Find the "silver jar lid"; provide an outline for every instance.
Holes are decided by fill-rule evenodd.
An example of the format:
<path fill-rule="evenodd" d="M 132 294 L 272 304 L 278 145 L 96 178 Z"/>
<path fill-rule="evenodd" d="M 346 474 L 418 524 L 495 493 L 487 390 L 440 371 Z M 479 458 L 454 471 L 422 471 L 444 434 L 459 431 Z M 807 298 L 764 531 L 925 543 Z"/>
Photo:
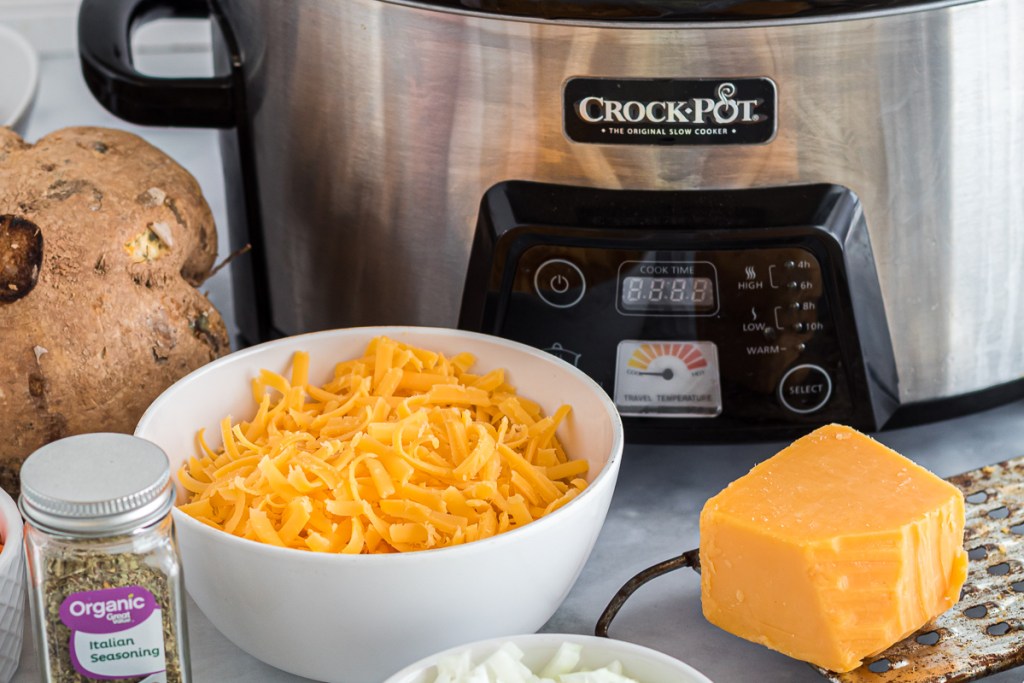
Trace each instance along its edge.
<path fill-rule="evenodd" d="M 169 512 L 174 502 L 174 489 L 170 481 L 170 465 L 167 457 L 161 448 L 149 441 L 125 434 L 96 433 L 69 437 L 55 441 L 37 450 L 26 459 L 20 472 L 21 492 L 19 503 L 22 513 L 30 523 L 45 530 L 71 535 L 93 537 L 121 534 L 157 521 Z"/>

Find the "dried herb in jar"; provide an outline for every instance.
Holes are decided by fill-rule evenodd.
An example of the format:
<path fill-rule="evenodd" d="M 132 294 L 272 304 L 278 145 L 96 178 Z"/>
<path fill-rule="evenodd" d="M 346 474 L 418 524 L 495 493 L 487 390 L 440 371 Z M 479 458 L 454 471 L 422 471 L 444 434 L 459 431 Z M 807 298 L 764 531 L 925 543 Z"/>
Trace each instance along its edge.
<path fill-rule="evenodd" d="M 75 670 L 71 654 L 71 628 L 61 620 L 61 609 L 71 596 L 78 594 L 93 594 L 115 588 L 140 587 L 152 595 L 161 614 L 162 647 L 166 663 L 166 683 L 182 683 L 182 678 L 179 660 L 175 607 L 167 576 L 163 571 L 148 564 L 146 554 L 97 552 L 81 546 L 63 555 L 55 555 L 47 560 L 43 578 L 45 610 L 51 626 L 47 643 L 51 678 L 55 681 L 82 682 L 93 680 L 84 676 Z M 126 638 L 111 637 L 104 640 L 113 641 L 106 649 L 124 653 L 145 649 L 135 642 L 117 645 L 116 641 Z M 103 679 L 126 683 L 138 681 L 138 677 Z"/>
<path fill-rule="evenodd" d="M 21 509 L 25 516 L 32 611 L 41 671 L 49 682 L 72 683 L 100 680 L 121 683 L 188 683 L 190 678 L 182 580 L 170 513 L 173 501 L 167 458 L 154 444 L 125 435 L 100 434 L 72 437 L 47 445 L 28 458 L 22 469 Z"/>

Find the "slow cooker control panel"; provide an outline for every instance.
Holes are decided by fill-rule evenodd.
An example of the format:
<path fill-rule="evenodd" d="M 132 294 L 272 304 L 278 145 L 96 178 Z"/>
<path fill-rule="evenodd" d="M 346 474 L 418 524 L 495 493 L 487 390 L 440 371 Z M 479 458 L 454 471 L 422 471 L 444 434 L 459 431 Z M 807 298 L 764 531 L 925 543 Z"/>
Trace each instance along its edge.
<path fill-rule="evenodd" d="M 709 251 L 654 251 L 546 245 L 528 248 L 518 262 L 500 334 L 554 352 L 585 370 L 612 396 L 623 417 L 716 417 L 727 409 L 731 414 L 797 416 L 819 413 L 837 417 L 849 407 L 830 303 L 823 287 L 820 260 L 805 248 L 762 248 Z"/>
<path fill-rule="evenodd" d="M 509 204 L 495 206 L 477 234 L 460 324 L 517 340 L 555 354 L 590 374 L 614 400 L 633 440 L 675 440 L 689 436 L 734 438 L 806 431 L 808 426 L 836 421 L 867 429 L 879 428 L 877 405 L 887 400 L 872 389 L 868 368 L 884 368 L 885 349 L 869 349 L 884 361 L 866 361 L 859 326 L 870 346 L 879 340 L 881 299 L 868 305 L 851 297 L 851 278 L 860 298 L 873 296 L 862 272 L 850 277 L 848 256 L 863 265 L 863 254 L 847 254 L 842 245 L 851 233 L 787 216 L 783 226 L 762 206 L 754 227 L 741 226 L 714 201 L 707 220 L 673 210 L 676 226 L 642 213 L 644 206 L 671 193 L 641 193 L 632 225 L 620 230 L 625 211 L 602 213 L 595 198 L 562 226 L 555 216 L 501 216 Z M 792 204 L 793 197 L 762 194 L 746 200 Z M 820 203 L 825 198 L 813 193 L 804 201 Z M 894 396 L 895 371 L 888 389 Z"/>

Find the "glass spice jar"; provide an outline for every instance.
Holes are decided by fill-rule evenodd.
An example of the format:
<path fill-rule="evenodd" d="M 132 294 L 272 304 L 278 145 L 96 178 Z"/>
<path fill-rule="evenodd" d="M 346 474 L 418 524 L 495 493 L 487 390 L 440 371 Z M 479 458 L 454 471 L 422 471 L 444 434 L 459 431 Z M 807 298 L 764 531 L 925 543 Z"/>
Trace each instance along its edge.
<path fill-rule="evenodd" d="M 101 680 L 128 683 L 189 683 L 190 675 L 182 575 L 171 515 L 175 495 L 166 454 L 152 442 L 128 435 L 101 433 L 64 438 L 42 447 L 27 458 L 22 467 L 20 507 L 26 520 L 25 538 L 32 619 L 43 680 L 53 683 Z"/>

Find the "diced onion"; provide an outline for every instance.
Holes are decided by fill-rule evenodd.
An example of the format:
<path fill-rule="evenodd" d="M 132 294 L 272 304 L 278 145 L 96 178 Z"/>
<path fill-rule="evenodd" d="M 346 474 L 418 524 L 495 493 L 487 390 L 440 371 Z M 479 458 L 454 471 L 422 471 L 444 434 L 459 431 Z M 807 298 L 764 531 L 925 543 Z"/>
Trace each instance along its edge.
<path fill-rule="evenodd" d="M 598 669 L 590 669 L 580 666 L 581 645 L 565 641 L 548 662 L 536 674 L 522 662 L 525 653 L 513 643 L 505 642 L 496 651 L 478 664 L 474 664 L 468 651 L 442 657 L 436 666 L 436 676 L 430 683 L 641 683 L 624 674 L 621 663 L 616 660 Z"/>

